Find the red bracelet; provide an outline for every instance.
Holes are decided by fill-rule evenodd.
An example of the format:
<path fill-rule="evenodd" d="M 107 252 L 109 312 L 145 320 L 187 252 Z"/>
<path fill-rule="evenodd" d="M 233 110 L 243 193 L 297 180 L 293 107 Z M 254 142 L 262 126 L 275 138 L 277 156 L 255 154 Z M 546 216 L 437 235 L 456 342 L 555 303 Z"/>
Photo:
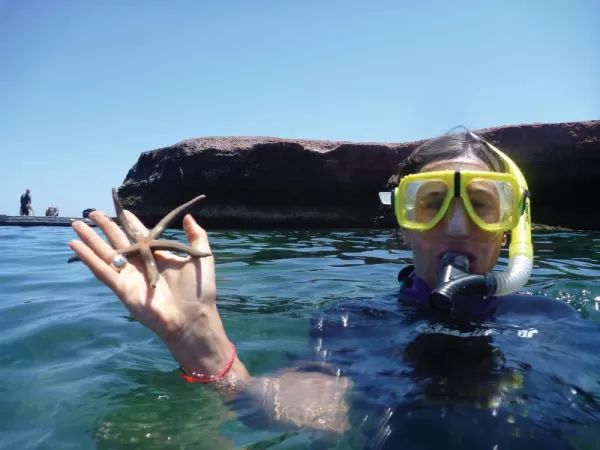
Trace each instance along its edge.
<path fill-rule="evenodd" d="M 184 373 L 181 375 L 184 380 L 188 382 L 193 382 L 208 383 L 217 381 L 224 377 L 231 368 L 235 360 L 236 356 L 236 351 L 235 346 L 231 341 L 232 355 L 226 367 L 219 375 L 206 377 L 202 374 L 197 374 L 192 372 L 192 374 L 188 375 Z"/>

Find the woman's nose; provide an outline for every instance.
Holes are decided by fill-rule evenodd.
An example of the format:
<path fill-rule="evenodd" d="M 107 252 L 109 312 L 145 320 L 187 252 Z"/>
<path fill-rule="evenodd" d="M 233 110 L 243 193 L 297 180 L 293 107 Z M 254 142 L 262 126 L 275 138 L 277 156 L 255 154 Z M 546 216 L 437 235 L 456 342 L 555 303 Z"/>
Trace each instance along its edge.
<path fill-rule="evenodd" d="M 453 237 L 464 237 L 469 235 L 471 226 L 469 218 L 460 199 L 453 199 L 445 218 L 444 217 L 445 223 L 444 231 L 446 236 Z"/>

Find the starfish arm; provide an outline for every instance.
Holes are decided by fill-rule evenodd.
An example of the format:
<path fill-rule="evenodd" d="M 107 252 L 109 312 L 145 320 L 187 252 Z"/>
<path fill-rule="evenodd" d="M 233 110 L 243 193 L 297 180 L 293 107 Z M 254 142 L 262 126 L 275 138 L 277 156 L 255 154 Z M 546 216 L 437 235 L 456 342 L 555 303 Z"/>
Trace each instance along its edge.
<path fill-rule="evenodd" d="M 174 220 L 177 216 L 196 202 L 206 197 L 203 195 L 199 195 L 186 203 L 176 208 L 168 214 L 152 229 L 148 235 L 148 240 L 154 240 L 158 238 L 164 231 L 166 229 L 170 222 Z"/>
<path fill-rule="evenodd" d="M 140 248 L 140 253 L 146 270 L 146 274 L 152 288 L 155 288 L 159 278 L 159 274 L 152 252 L 149 247 L 145 246 Z"/>
<path fill-rule="evenodd" d="M 143 237 L 140 232 L 133 227 L 127 218 L 118 197 L 117 191 L 113 186 L 112 191 L 113 201 L 118 221 L 127 236 L 130 240 L 135 242 L 139 242 Z"/>
<path fill-rule="evenodd" d="M 194 248 L 175 241 L 159 240 L 153 240 L 155 241 L 150 241 L 149 245 L 152 250 L 163 250 L 181 252 L 185 253 L 193 257 L 198 258 L 212 256 L 212 253 L 206 253 Z"/>
<path fill-rule="evenodd" d="M 129 257 L 134 256 L 141 251 L 142 245 L 141 243 L 136 243 L 127 248 L 123 249 L 117 250 L 117 254 L 120 254 L 126 257 Z"/>

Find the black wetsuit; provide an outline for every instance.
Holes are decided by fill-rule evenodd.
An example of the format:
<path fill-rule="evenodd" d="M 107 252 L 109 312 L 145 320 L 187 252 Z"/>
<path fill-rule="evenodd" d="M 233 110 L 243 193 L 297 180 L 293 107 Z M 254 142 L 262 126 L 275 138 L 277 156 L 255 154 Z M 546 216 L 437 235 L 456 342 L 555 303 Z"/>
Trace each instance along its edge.
<path fill-rule="evenodd" d="M 20 199 L 20 214 L 23 215 L 29 215 L 29 210 L 28 205 L 32 204 L 31 203 L 31 195 L 28 193 L 23 193 Z"/>
<path fill-rule="evenodd" d="M 353 442 L 352 448 L 377 449 L 490 449 L 572 449 L 576 443 L 600 441 L 600 351 L 596 345 L 600 337 L 600 327 L 593 321 L 581 319 L 578 312 L 566 303 L 549 297 L 517 294 L 487 301 L 488 307 L 471 314 L 467 311 L 453 317 L 433 311 L 423 299 L 401 293 L 400 298 L 396 295 L 383 298 L 348 301 L 320 311 L 311 326 L 311 350 L 316 360 L 325 362 L 351 379 L 354 385 L 350 395 L 352 431 L 345 438 Z"/>

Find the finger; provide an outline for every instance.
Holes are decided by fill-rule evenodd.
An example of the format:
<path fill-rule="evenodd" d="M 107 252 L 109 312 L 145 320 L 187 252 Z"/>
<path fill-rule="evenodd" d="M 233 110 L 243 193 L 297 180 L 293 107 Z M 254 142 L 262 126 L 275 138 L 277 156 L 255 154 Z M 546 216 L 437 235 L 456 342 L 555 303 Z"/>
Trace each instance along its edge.
<path fill-rule="evenodd" d="M 73 240 L 68 243 L 71 248 L 78 256 L 81 260 L 92 272 L 97 278 L 108 286 L 112 290 L 116 293 L 118 292 L 120 284 L 119 274 L 110 266 L 104 261 L 90 248 L 84 243 L 80 241 Z"/>
<path fill-rule="evenodd" d="M 206 235 L 206 234 L 196 223 L 194 219 L 190 216 L 193 224 L 195 224 L 196 230 L 185 223 L 189 220 L 186 215 L 184 218 L 184 230 L 188 240 L 193 248 L 197 250 L 205 248 L 209 248 L 207 238 L 206 241 L 206 245 L 203 244 L 198 229 Z M 185 262 L 189 260 L 190 256 L 179 256 L 171 251 L 163 250 L 155 250 L 154 253 L 155 258 L 160 259 L 169 260 L 167 261 Z M 208 251 L 200 250 L 206 253 L 210 253 L 210 248 Z M 196 245 L 193 243 L 199 244 L 201 246 Z"/>
<path fill-rule="evenodd" d="M 170 251 L 166 250 L 153 250 L 154 259 L 158 261 L 158 260 L 170 262 L 184 263 L 189 260 L 189 256 L 180 256 Z"/>
<path fill-rule="evenodd" d="M 149 231 L 145 226 L 134 214 L 127 210 L 124 211 L 126 217 L 133 229 L 139 233 L 143 236 L 147 236 L 149 233 Z"/>
<path fill-rule="evenodd" d="M 189 242 L 191 246 L 202 252 L 207 253 L 212 253 L 210 247 L 207 234 L 205 230 L 199 226 L 193 217 L 188 213 L 184 218 L 184 231 Z"/>
<path fill-rule="evenodd" d="M 122 249 L 128 247 L 130 243 L 128 238 L 117 224 L 103 213 L 99 211 L 95 211 L 89 214 L 89 218 L 102 230 L 113 248 L 118 249 Z"/>
<path fill-rule="evenodd" d="M 105 265 L 111 262 L 117 254 L 117 252 L 89 226 L 83 222 L 79 221 L 76 221 L 71 225 L 83 243 L 103 261 Z"/>
<path fill-rule="evenodd" d="M 191 246 L 205 253 L 211 253 L 208 237 L 206 231 L 200 227 L 190 214 L 187 214 L 184 218 L 184 231 Z M 214 256 L 204 258 L 200 258 L 200 261 L 202 269 L 201 278 L 202 276 L 202 284 L 210 283 L 214 283 L 215 277 Z"/>

